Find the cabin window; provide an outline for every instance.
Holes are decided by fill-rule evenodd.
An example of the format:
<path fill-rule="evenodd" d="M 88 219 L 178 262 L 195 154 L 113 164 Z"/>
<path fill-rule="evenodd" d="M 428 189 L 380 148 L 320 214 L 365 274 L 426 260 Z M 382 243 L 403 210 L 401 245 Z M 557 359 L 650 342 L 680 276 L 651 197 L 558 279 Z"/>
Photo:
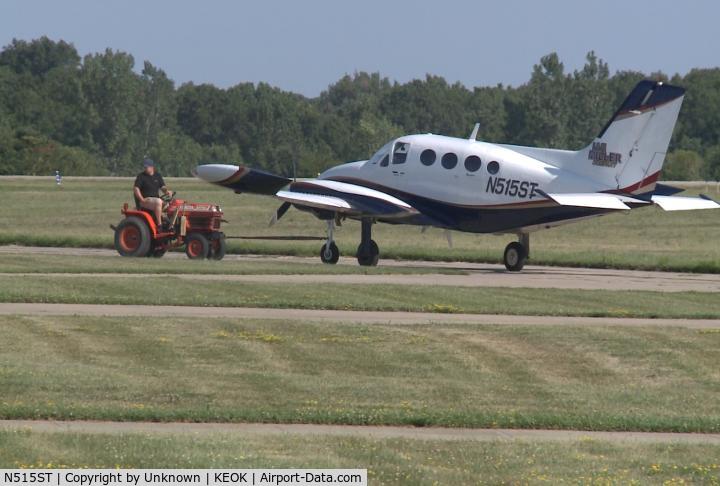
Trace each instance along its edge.
<path fill-rule="evenodd" d="M 406 162 L 407 156 L 410 148 L 410 144 L 405 142 L 397 142 L 394 147 L 393 154 L 393 164 L 402 164 Z"/>
<path fill-rule="evenodd" d="M 475 155 L 471 155 L 466 158 L 464 163 L 465 169 L 469 172 L 475 172 L 480 169 L 481 165 L 481 159 Z"/>
<path fill-rule="evenodd" d="M 457 155 L 456 154 L 451 152 L 452 153 L 447 153 L 442 156 L 441 162 L 442 166 L 446 169 L 452 169 L 457 165 L 458 159 Z"/>
<path fill-rule="evenodd" d="M 487 164 L 487 169 L 488 173 L 493 174 L 493 175 L 498 173 L 500 168 L 500 164 L 496 161 L 492 161 Z"/>
<path fill-rule="evenodd" d="M 436 160 L 436 152 L 431 149 L 426 149 L 421 153 L 420 158 L 422 164 L 426 166 L 431 166 Z"/>
<path fill-rule="evenodd" d="M 385 154 L 380 163 L 380 166 L 383 167 L 387 167 L 389 164 L 389 154 Z"/>

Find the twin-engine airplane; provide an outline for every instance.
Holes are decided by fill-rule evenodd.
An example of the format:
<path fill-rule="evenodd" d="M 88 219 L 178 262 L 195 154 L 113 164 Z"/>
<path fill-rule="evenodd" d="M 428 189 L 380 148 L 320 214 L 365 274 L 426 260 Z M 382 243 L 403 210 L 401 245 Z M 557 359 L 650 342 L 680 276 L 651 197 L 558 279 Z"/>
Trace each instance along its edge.
<path fill-rule="evenodd" d="M 361 221 L 361 237 L 356 256 L 360 265 L 376 265 L 379 257 L 378 246 L 371 236 L 372 225 L 377 222 L 426 226 L 474 233 L 517 234 L 519 241 L 508 244 L 504 253 L 505 267 L 511 271 L 521 271 L 530 253 L 530 233 L 590 217 L 639 208 L 655 204 L 668 211 L 719 208 L 719 204 L 707 197 L 671 197 L 681 190 L 657 183 L 684 95 L 684 88 L 646 80 L 636 86 L 590 145 L 577 151 L 517 146 L 476 141 L 478 124 L 468 139 L 426 134 L 404 136 L 391 141 L 381 148 L 368 160 L 352 162 L 330 168 L 314 179 L 295 181 L 244 166 L 214 164 L 197 166 L 194 174 L 203 180 L 232 189 L 236 192 L 270 195 L 283 201 L 272 221 L 280 219 L 291 206 L 310 212 L 327 223 L 327 241 L 319 252 L 323 263 L 337 263 L 339 251 L 333 239 L 334 227 L 345 217 Z"/>

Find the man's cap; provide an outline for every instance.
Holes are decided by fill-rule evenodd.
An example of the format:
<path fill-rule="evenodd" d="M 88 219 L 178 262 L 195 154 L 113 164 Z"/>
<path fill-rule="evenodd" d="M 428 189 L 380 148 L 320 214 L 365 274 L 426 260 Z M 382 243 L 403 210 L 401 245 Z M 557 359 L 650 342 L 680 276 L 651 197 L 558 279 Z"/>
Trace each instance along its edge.
<path fill-rule="evenodd" d="M 143 162 L 143 166 L 146 167 L 154 167 L 154 165 L 155 165 L 153 160 L 149 158 L 145 158 Z"/>

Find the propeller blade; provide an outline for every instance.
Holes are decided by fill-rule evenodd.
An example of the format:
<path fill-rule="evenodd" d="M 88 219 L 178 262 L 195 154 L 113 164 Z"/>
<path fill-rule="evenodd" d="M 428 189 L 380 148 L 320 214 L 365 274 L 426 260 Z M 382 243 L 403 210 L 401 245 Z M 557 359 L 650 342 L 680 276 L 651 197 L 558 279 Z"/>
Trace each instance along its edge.
<path fill-rule="evenodd" d="M 283 216 L 291 206 L 291 203 L 287 202 L 282 203 L 276 211 L 276 212 L 272 217 L 269 223 L 269 226 L 273 226 L 277 221 L 283 217 Z"/>

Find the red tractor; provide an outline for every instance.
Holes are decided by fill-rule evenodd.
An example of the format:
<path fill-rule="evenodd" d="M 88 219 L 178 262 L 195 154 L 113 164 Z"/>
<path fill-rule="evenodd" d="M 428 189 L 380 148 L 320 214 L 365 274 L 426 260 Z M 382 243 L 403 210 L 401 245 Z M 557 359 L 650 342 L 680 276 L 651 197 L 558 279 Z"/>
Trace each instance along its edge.
<path fill-rule="evenodd" d="M 220 260 L 224 257 L 226 248 L 225 235 L 220 230 L 223 214 L 219 206 L 206 203 L 189 203 L 171 196 L 164 198 L 169 224 L 168 229 L 158 228 L 152 213 L 144 209 L 130 209 L 126 202 L 121 210 L 124 217 L 116 227 L 111 225 L 115 233 L 114 241 L 116 249 L 121 256 L 148 257 L 162 257 L 169 249 L 184 246 L 186 255 L 191 259 L 202 259 L 207 258 Z"/>

